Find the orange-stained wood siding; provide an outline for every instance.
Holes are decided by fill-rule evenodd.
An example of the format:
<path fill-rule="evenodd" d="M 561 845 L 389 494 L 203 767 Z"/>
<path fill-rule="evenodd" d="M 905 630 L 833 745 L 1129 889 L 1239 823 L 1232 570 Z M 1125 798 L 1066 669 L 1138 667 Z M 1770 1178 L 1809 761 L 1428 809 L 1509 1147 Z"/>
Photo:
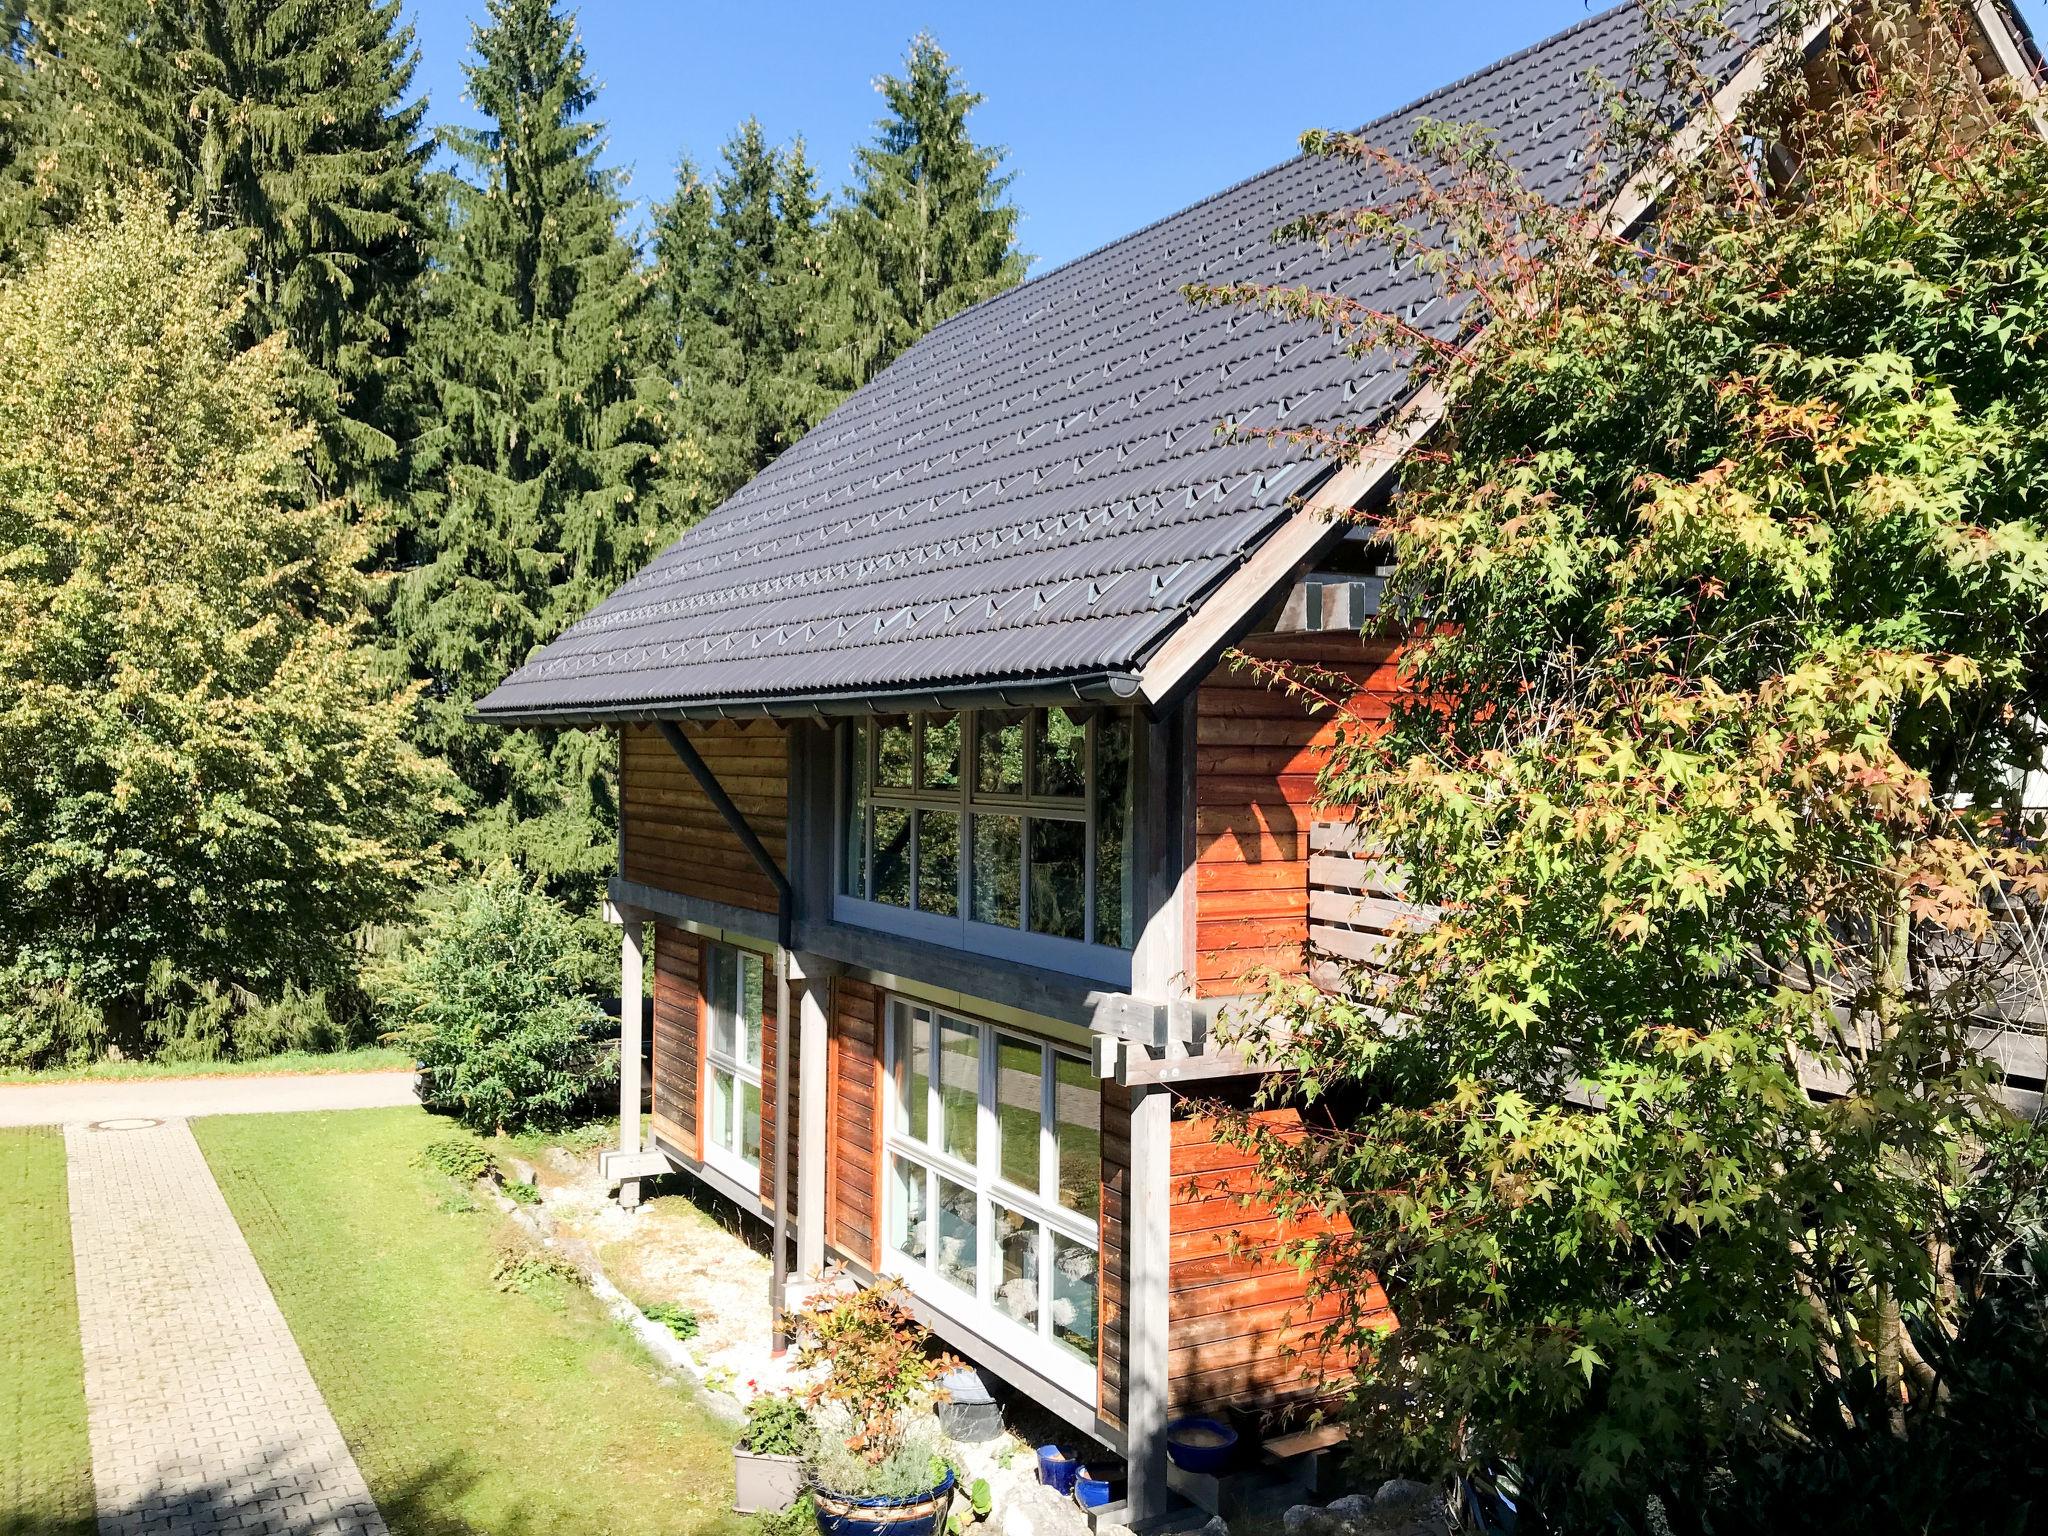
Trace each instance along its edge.
<path fill-rule="evenodd" d="M 693 934 L 659 923 L 655 928 L 654 1016 L 652 1062 L 654 1127 L 658 1136 L 677 1151 L 699 1159 L 702 1154 L 698 1110 L 701 1075 L 701 943 Z"/>
<path fill-rule="evenodd" d="M 869 983 L 842 976 L 832 983 L 827 1116 L 831 1141 L 827 1165 L 827 1233 L 829 1241 L 846 1256 L 872 1270 L 879 1266 L 882 1057 L 880 1026 L 881 993 Z"/>
<path fill-rule="evenodd" d="M 764 912 L 775 910 L 775 890 L 658 732 L 649 725 L 624 726 L 621 741 L 622 870 L 627 879 L 669 891 Z M 693 745 L 778 863 L 785 863 L 788 816 L 788 752 L 786 730 L 769 722 L 685 724 L 684 728 Z"/>
<path fill-rule="evenodd" d="M 760 1197 L 765 1208 L 772 1210 L 774 1196 L 773 1179 L 773 1152 L 776 1122 L 775 1104 L 776 1076 L 781 1060 L 780 1044 L 782 1035 L 776 1013 L 775 963 L 771 956 L 764 959 L 762 1041 L 762 1077 Z M 801 1068 L 800 1052 L 793 1054 L 788 1103 L 793 1129 L 786 1149 L 786 1197 L 792 1218 L 797 1209 L 797 1149 L 795 1132 Z"/>
<path fill-rule="evenodd" d="M 1342 1309 L 1342 1297 L 1309 1298 L 1309 1276 L 1278 1254 L 1281 1243 L 1333 1229 L 1327 1223 L 1282 1224 L 1258 1195 L 1251 1154 L 1218 1143 L 1213 1121 L 1196 1117 L 1177 1102 L 1172 1127 L 1172 1189 L 1170 1219 L 1169 1409 L 1175 1413 L 1217 1413 L 1232 1406 L 1265 1411 L 1324 1397 L 1350 1374 L 1343 1358 L 1327 1354 L 1319 1332 Z M 1302 1122 L 1294 1109 L 1260 1111 L 1258 1118 L 1283 1131 Z M 1376 1287 L 1366 1306 L 1393 1319 Z"/>
<path fill-rule="evenodd" d="M 1195 890 L 1195 992 L 1203 996 L 1226 996 L 1245 990 L 1244 976 L 1260 967 L 1299 970 L 1308 936 L 1311 807 L 1318 773 L 1343 722 L 1329 709 L 1315 715 L 1255 670 L 1224 663 L 1199 687 L 1196 704 L 1195 788 L 1197 852 Z M 1239 648 L 1262 659 L 1301 662 L 1344 679 L 1352 716 L 1384 720 L 1395 692 L 1398 641 L 1341 633 L 1252 635 Z"/>
<path fill-rule="evenodd" d="M 1101 1191 L 1099 1242 L 1098 1414 L 1107 1422 L 1121 1428 L 1125 1416 L 1124 1375 L 1128 1281 L 1126 1249 L 1130 1188 L 1130 1132 L 1131 1096 L 1128 1088 L 1106 1079 L 1101 1090 Z"/>

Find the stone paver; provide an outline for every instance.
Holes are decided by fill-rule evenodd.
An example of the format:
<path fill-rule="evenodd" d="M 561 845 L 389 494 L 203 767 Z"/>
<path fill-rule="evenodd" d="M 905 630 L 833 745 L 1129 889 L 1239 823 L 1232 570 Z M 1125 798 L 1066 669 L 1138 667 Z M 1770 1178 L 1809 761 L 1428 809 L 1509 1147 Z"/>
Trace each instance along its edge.
<path fill-rule="evenodd" d="M 136 1130 L 66 1126 L 72 1227 L 93 1470 L 101 1536 L 387 1536 L 387 1528 L 245 1241 L 183 1119 Z"/>
<path fill-rule="evenodd" d="M 227 1114 L 388 1107 L 416 1102 L 414 1072 L 400 1070 L 375 1072 L 291 1074 L 17 1084 L 0 1084 L 0 1126 L 56 1125 L 134 1116 L 161 1118 Z"/>

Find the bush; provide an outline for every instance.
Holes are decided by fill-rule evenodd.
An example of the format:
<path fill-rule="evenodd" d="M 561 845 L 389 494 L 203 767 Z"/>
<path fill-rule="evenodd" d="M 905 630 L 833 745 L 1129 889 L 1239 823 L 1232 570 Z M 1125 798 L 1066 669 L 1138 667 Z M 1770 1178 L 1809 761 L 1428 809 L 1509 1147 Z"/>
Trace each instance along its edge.
<path fill-rule="evenodd" d="M 478 880 L 465 883 L 427 914 L 426 941 L 401 961 L 386 987 L 386 1001 L 398 1017 L 391 1038 L 419 1061 L 421 1102 L 430 1109 L 452 1114 L 470 1130 L 501 1132 L 572 1125 L 587 1112 L 596 1094 L 617 1081 L 616 1046 L 599 1035 L 606 1018 L 586 991 L 586 965 L 572 921 L 560 906 L 504 865 Z"/>
<path fill-rule="evenodd" d="M 108 1029 L 103 1011 L 67 980 L 39 980 L 19 968 L 0 971 L 0 1070 L 35 1070 L 60 1066 L 83 1066 L 104 1050 Z"/>
<path fill-rule="evenodd" d="M 817 1438 L 804 1404 L 795 1397 L 779 1394 L 761 1394 L 748 1405 L 746 1424 L 739 1442 L 741 1450 L 760 1455 L 808 1456 L 815 1450 Z"/>
<path fill-rule="evenodd" d="M 484 1178 L 493 1171 L 494 1161 L 488 1148 L 475 1138 L 466 1136 L 442 1139 L 428 1144 L 420 1154 L 419 1163 L 469 1184 Z"/>
<path fill-rule="evenodd" d="M 497 1290 L 508 1293 L 530 1293 L 553 1283 L 581 1287 L 587 1279 L 579 1268 L 560 1253 L 534 1245 L 517 1233 L 508 1233 L 499 1240 L 491 1279 Z"/>

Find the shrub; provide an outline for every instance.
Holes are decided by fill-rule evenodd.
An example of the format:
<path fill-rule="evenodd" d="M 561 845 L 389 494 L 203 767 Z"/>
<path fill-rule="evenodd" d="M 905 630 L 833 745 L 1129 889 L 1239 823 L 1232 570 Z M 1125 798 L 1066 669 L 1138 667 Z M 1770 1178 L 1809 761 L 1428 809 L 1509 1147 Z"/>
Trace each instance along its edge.
<path fill-rule="evenodd" d="M 817 1438 L 808 1412 L 800 1399 L 784 1394 L 761 1394 L 748 1405 L 746 1424 L 739 1442 L 741 1450 L 760 1455 L 809 1456 L 816 1448 Z"/>
<path fill-rule="evenodd" d="M 38 980 L 20 967 L 0 971 L 0 1070 L 34 1070 L 59 1066 L 82 1066 L 102 1052 L 108 1035 L 104 1012 L 67 980 Z"/>
<path fill-rule="evenodd" d="M 571 920 L 561 907 L 504 865 L 465 885 L 426 913 L 427 939 L 401 961 L 387 983 L 386 998 L 399 1017 L 391 1037 L 419 1061 L 421 1102 L 479 1132 L 571 1125 L 604 1087 L 617 1082 L 616 1048 L 599 1036 L 605 1017 L 585 990 L 585 963 Z"/>
<path fill-rule="evenodd" d="M 503 1185 L 505 1195 L 517 1204 L 529 1206 L 539 1204 L 542 1196 L 536 1183 L 520 1181 L 509 1181 Z"/>
<path fill-rule="evenodd" d="M 488 1148 L 475 1138 L 465 1136 L 437 1140 L 423 1148 L 419 1158 L 420 1163 L 466 1183 L 473 1182 L 488 1176 L 493 1170 L 494 1163 Z"/>
<path fill-rule="evenodd" d="M 856 1444 L 861 1422 L 844 1404 L 832 1404 L 818 1412 L 818 1444 L 811 1457 L 813 1478 L 819 1489 L 849 1497 L 906 1498 L 929 1491 L 943 1481 L 947 1468 L 944 1436 L 935 1416 L 928 1411 L 900 1416 L 886 1442 L 867 1442 L 869 1449 Z"/>
<path fill-rule="evenodd" d="M 568 1259 L 556 1251 L 534 1245 L 518 1233 L 508 1233 L 499 1239 L 491 1278 L 497 1289 L 507 1293 L 529 1293 L 555 1282 L 579 1287 L 586 1283 L 584 1273 Z"/>
<path fill-rule="evenodd" d="M 649 1319 L 665 1327 L 679 1340 L 686 1342 L 698 1336 L 700 1329 L 698 1315 L 691 1309 L 671 1303 L 656 1303 L 643 1308 L 644 1313 Z"/>
<path fill-rule="evenodd" d="M 788 1327 L 797 1344 L 795 1360 L 799 1369 L 823 1368 L 807 1390 L 807 1401 L 818 1414 L 819 1444 L 814 1469 L 819 1486 L 839 1493 L 862 1496 L 900 1496 L 931 1488 L 944 1473 L 937 1452 L 943 1440 L 930 1410 L 944 1395 L 939 1380 L 959 1362 L 930 1348 L 930 1335 L 904 1305 L 902 1283 L 892 1277 L 853 1291 L 829 1285 L 789 1316 Z"/>

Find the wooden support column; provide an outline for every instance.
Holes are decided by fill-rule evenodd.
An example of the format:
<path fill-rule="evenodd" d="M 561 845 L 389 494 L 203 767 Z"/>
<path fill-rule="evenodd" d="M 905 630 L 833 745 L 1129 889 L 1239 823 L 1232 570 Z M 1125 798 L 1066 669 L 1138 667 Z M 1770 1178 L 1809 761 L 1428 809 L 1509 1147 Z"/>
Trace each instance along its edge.
<path fill-rule="evenodd" d="M 1126 1220 L 1128 1280 L 1125 1429 L 1128 1470 L 1128 1508 L 1126 1522 L 1141 1532 L 1168 1513 L 1166 1425 L 1168 1419 L 1171 1097 L 1166 1087 L 1152 1085 L 1133 1088 L 1130 1127 L 1130 1203 Z"/>
<path fill-rule="evenodd" d="M 644 926 L 638 914 L 621 908 L 618 912 L 622 937 L 620 999 L 620 1152 L 630 1155 L 642 1151 L 641 1092 L 642 1087 Z M 639 1204 L 639 1178 L 622 1179 L 619 1194 L 620 1204 L 630 1210 Z"/>
<path fill-rule="evenodd" d="M 829 1069 L 828 1010 L 830 982 L 813 956 L 799 956 L 804 980 L 797 1004 L 801 1069 L 798 1082 L 797 1158 L 798 1162 L 796 1267 L 799 1276 L 807 1279 L 821 1273 L 825 1260 L 826 1212 L 826 1166 L 830 1137 L 827 1107 Z"/>

